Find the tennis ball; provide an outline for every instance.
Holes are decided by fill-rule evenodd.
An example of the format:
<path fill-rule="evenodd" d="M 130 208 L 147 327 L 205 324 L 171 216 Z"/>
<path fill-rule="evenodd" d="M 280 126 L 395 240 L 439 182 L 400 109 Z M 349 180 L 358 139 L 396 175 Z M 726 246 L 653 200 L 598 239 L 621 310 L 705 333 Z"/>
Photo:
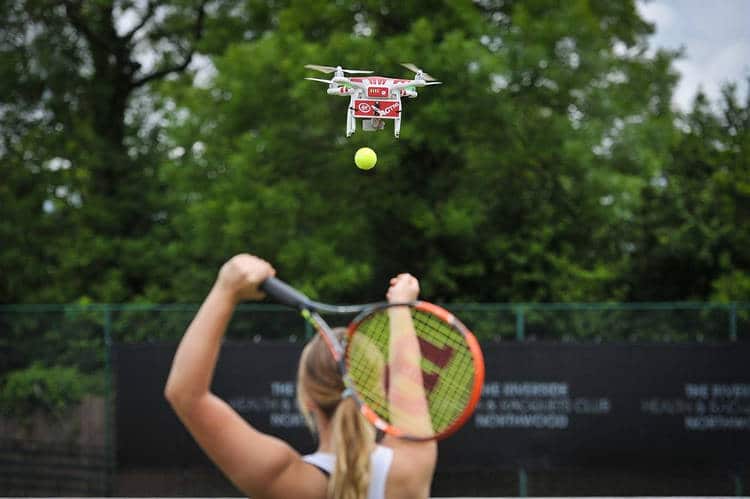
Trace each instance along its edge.
<path fill-rule="evenodd" d="M 377 161 L 377 156 L 373 149 L 366 147 L 358 149 L 355 155 L 355 163 L 357 167 L 363 170 L 368 170 L 374 167 Z"/>

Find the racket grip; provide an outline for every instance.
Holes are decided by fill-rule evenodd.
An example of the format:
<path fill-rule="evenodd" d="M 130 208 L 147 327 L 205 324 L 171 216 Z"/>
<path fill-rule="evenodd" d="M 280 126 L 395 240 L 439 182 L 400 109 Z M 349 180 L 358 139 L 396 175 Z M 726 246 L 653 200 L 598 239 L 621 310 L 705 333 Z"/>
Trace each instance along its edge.
<path fill-rule="evenodd" d="M 275 277 L 269 277 L 260 285 L 260 289 L 265 292 L 274 299 L 282 304 L 296 308 L 304 308 L 309 306 L 310 302 L 309 298 L 288 284 Z"/>

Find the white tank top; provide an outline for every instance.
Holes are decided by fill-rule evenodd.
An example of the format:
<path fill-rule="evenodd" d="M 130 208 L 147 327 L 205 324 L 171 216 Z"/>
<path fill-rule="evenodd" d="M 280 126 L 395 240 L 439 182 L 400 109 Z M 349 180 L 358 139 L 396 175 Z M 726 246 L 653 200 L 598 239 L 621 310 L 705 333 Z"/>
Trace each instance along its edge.
<path fill-rule="evenodd" d="M 384 499 L 387 475 L 393 459 L 393 451 L 391 448 L 377 445 L 371 454 L 370 477 L 370 481 L 367 499 Z M 302 457 L 304 461 L 317 467 L 329 475 L 332 474 L 335 467 L 335 455 L 331 453 L 316 452 Z"/>

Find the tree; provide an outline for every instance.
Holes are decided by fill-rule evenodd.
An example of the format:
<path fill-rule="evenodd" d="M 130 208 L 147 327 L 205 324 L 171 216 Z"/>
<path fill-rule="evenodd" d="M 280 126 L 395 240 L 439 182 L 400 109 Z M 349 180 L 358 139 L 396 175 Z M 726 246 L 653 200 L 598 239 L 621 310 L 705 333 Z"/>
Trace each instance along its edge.
<path fill-rule="evenodd" d="M 598 0 L 473 2 L 311 1 L 78 1 L 6 0 L 0 3 L 0 99 L 0 200 L 3 204 L 0 297 L 3 302 L 134 301 L 199 301 L 222 261 L 237 251 L 254 251 L 274 261 L 282 274 L 307 291 L 340 300 L 378 299 L 390 274 L 408 269 L 421 276 L 425 295 L 443 301 L 565 301 L 737 297 L 747 288 L 743 222 L 746 107 L 727 99 L 721 115 L 697 108 L 680 129 L 669 104 L 677 75 L 671 65 L 678 53 L 647 51 L 652 27 L 639 17 L 634 3 Z M 409 76 L 398 63 L 409 61 L 438 76 L 445 85 L 422 89 L 419 98 L 405 103 L 402 137 L 396 142 L 389 131 L 343 138 L 345 100 L 326 97 L 320 85 L 303 80 L 307 63 L 334 64 Z M 355 149 L 371 145 L 381 158 L 375 170 L 364 174 L 351 165 Z M 197 80 L 192 62 L 199 53 L 214 66 L 214 77 Z M 697 264 L 705 278 L 654 271 Z M 693 173 L 695 156 L 710 166 L 705 177 Z M 701 208 L 683 209 L 685 201 L 723 213 L 718 219 Z M 664 243 L 664 235 L 677 227 L 687 235 Z M 693 184 L 701 177 L 709 183 L 702 189 Z"/>
<path fill-rule="evenodd" d="M 696 97 L 691 111 L 682 121 L 683 131 L 670 151 L 672 160 L 663 164 L 663 168 L 644 189 L 644 203 L 638 218 L 640 236 L 633 272 L 632 298 L 638 300 L 702 300 L 709 297 L 723 301 L 750 299 L 750 261 L 747 250 L 750 239 L 748 230 L 750 197 L 750 164 L 748 160 L 750 149 L 750 100 L 742 104 L 738 101 L 736 85 L 727 85 L 716 111 L 703 93 Z"/>
<path fill-rule="evenodd" d="M 85 296 L 98 300 L 119 301 L 144 296 L 152 272 L 159 276 L 160 263 L 157 248 L 166 233 L 160 221 L 162 190 L 154 170 L 158 153 L 155 134 L 148 131 L 147 116 L 138 106 L 148 105 L 147 87 L 152 83 L 186 70 L 204 33 L 208 15 L 208 2 L 136 2 L 132 1 L 102 2 L 24 0 L 7 0 L 0 3 L 0 59 L 4 60 L 0 85 L 0 176 L 3 186 L 0 196 L 6 208 L 0 231 L 9 243 L 0 250 L 0 266 L 8 270 L 0 286 L 0 299 L 6 302 L 35 301 L 70 301 Z M 151 64 L 145 67 L 138 59 L 147 51 Z"/>
<path fill-rule="evenodd" d="M 277 7 L 275 29 L 259 39 L 234 44 L 214 60 L 219 74 L 206 88 L 163 87 L 163 98 L 176 100 L 178 110 L 169 121 L 174 157 L 163 169 L 174 200 L 187 205 L 175 218 L 177 235 L 169 257 L 181 263 L 172 292 L 181 299 L 196 299 L 225 255 L 249 248 L 271 258 L 295 283 L 334 299 L 378 298 L 389 274 L 409 269 L 422 277 L 425 292 L 434 299 L 489 301 L 522 300 L 592 300 L 625 298 L 628 281 L 621 278 L 630 258 L 626 248 L 633 237 L 632 219 L 655 160 L 667 157 L 672 129 L 669 101 L 676 76 L 669 66 L 675 54 L 645 55 L 650 26 L 638 17 L 633 3 L 579 1 L 560 4 L 541 2 L 414 2 L 402 7 L 383 2 L 304 5 L 294 1 Z M 418 100 L 406 103 L 401 140 L 395 142 L 389 133 L 358 133 L 349 140 L 342 139 L 345 103 L 325 96 L 321 88 L 303 80 L 305 63 L 335 64 L 401 74 L 397 62 L 414 61 L 446 83 L 422 91 Z M 362 174 L 351 166 L 353 152 L 362 145 L 370 145 L 379 153 L 379 164 L 371 174 Z M 206 259 L 213 263 L 204 272 L 189 263 Z"/>

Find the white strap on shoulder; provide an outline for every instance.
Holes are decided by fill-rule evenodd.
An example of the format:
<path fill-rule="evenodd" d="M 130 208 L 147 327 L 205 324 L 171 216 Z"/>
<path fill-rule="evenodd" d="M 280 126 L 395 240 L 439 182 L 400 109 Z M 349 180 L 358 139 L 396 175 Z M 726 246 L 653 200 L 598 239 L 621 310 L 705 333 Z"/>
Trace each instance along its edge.
<path fill-rule="evenodd" d="M 328 473 L 329 475 L 332 474 L 335 466 L 335 456 L 332 454 L 320 452 L 317 452 L 312 454 L 302 456 L 303 461 L 313 465 Z"/>
<path fill-rule="evenodd" d="M 371 455 L 371 478 L 368 493 L 368 499 L 384 499 L 387 479 L 389 470 L 393 459 L 393 449 L 384 446 L 378 445 Z"/>

